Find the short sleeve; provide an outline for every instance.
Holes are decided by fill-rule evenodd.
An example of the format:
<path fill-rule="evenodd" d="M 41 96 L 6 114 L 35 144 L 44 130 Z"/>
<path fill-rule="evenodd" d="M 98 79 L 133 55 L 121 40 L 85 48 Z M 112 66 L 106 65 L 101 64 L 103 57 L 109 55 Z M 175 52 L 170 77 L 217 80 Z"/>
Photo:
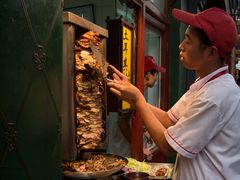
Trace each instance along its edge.
<path fill-rule="evenodd" d="M 183 114 L 185 113 L 185 109 L 184 106 L 185 108 L 187 104 L 186 97 L 189 94 L 187 93 L 183 95 L 175 104 L 171 109 L 167 112 L 170 119 L 175 123 L 179 120 L 182 115 Z M 181 108 L 181 112 L 180 110 Z"/>
<path fill-rule="evenodd" d="M 221 121 L 222 117 L 219 111 L 218 107 L 210 102 L 206 101 L 195 100 L 189 107 L 174 126 L 169 127 L 165 132 L 165 136 L 167 141 L 172 147 L 174 149 L 179 153 L 185 157 L 190 158 L 194 158 L 208 143 L 219 131 L 221 128 Z"/>

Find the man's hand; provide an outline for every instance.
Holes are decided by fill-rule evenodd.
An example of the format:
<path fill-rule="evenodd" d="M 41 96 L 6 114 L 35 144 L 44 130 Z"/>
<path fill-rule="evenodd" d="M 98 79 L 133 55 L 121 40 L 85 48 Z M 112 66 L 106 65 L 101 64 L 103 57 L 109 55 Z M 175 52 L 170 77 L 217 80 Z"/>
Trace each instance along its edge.
<path fill-rule="evenodd" d="M 119 97 L 119 98 L 128 102 L 133 106 L 135 107 L 135 106 L 139 100 L 144 99 L 144 97 L 138 88 L 133 85 L 129 82 L 128 77 L 123 74 L 114 67 L 113 66 L 109 66 L 113 69 L 114 72 L 113 77 L 114 78 L 112 82 L 108 82 L 107 84 L 109 87 L 111 92 L 112 92 Z"/>

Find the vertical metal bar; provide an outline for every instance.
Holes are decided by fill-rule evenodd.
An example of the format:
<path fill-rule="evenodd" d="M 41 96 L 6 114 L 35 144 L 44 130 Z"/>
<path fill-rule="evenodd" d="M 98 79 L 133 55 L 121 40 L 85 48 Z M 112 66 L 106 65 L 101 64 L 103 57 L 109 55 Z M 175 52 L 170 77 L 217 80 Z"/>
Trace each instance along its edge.
<path fill-rule="evenodd" d="M 74 48 L 75 34 L 75 26 L 67 23 L 65 23 L 63 29 L 64 30 L 63 35 L 63 47 L 62 80 L 62 156 L 63 160 L 75 160 L 77 153 L 76 145 L 75 140 L 75 116 L 74 101 L 75 103 L 74 94 L 74 59 L 75 59 L 74 55 L 74 51 L 75 47 Z"/>

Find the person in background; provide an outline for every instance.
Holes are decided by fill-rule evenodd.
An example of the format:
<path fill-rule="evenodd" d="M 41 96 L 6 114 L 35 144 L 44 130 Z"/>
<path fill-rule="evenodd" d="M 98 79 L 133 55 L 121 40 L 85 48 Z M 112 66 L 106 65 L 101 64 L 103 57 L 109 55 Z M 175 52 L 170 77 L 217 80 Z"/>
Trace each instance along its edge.
<path fill-rule="evenodd" d="M 144 61 L 145 61 L 144 70 L 144 89 L 146 93 L 147 88 L 152 88 L 155 84 L 158 78 L 159 73 L 165 73 L 166 71 L 167 70 L 163 67 L 159 66 L 153 57 L 154 56 L 145 56 Z M 131 110 L 121 114 L 119 118 L 118 125 L 121 131 L 124 136 L 128 141 L 129 142 L 131 142 L 131 121 L 133 117 L 133 111 Z M 143 142 L 143 152 L 147 159 L 147 160 L 151 160 L 153 155 L 157 152 L 157 147 L 150 136 L 145 127 L 144 129 Z"/>
<path fill-rule="evenodd" d="M 128 82 L 128 78 L 111 65 L 115 73 L 113 82 L 107 84 L 112 92 L 124 100 L 129 102 L 136 109 L 144 123 L 148 131 L 161 152 L 166 155 L 172 155 L 177 154 L 174 173 L 172 179 L 175 180 L 206 180 L 210 179 L 223 180 L 240 180 L 240 138 L 239 134 L 240 120 L 240 91 L 233 77 L 228 71 L 229 67 L 225 63 L 229 60 L 232 49 L 235 47 L 237 39 L 237 32 L 236 25 L 232 17 L 224 11 L 218 8 L 210 8 L 201 12 L 194 14 L 178 9 L 173 9 L 172 14 L 176 19 L 188 25 L 188 27 L 185 32 L 185 36 L 179 47 L 180 52 L 179 54 L 180 60 L 184 67 L 190 70 L 194 70 L 197 78 L 186 93 L 177 101 L 175 105 L 166 112 L 147 103 L 142 94 L 135 86 Z"/>
<path fill-rule="evenodd" d="M 147 90 L 147 88 L 151 88 L 155 85 L 158 78 L 159 73 L 165 73 L 166 71 L 166 69 L 164 67 L 158 66 L 155 60 L 152 56 L 145 56 L 145 60 L 144 75 L 144 92 L 148 91 Z M 152 160 L 153 156 L 159 151 L 157 151 L 158 149 L 156 145 L 152 139 L 145 126 L 144 127 L 143 132 L 144 130 L 143 139 L 143 152 L 147 160 Z M 146 96 L 145 97 L 146 99 Z"/>
<path fill-rule="evenodd" d="M 165 73 L 166 71 L 166 69 L 164 67 L 158 66 L 155 60 L 152 56 L 145 56 L 144 74 L 144 89 L 146 90 L 148 88 L 152 88 L 155 84 L 157 80 L 159 72 L 160 73 Z"/>

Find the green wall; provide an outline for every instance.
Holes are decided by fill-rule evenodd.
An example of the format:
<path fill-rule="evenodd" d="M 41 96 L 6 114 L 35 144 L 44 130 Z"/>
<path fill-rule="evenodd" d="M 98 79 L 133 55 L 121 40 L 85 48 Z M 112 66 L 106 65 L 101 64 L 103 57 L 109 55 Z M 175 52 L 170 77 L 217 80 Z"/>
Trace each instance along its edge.
<path fill-rule="evenodd" d="M 0 94 L 0 180 L 52 180 L 61 179 L 60 162 L 60 142 L 61 120 L 60 116 L 61 106 L 61 73 L 62 51 L 62 14 L 63 2 L 60 0 L 53 0 L 49 1 L 41 0 L 35 0 L 29 1 L 25 0 L 17 1 L 9 0 L 1 3 L 0 10 L 0 37 L 1 41 L 0 56 L 0 79 L 1 83 Z"/>
<path fill-rule="evenodd" d="M 169 19 L 169 28 L 170 32 L 169 41 L 170 39 L 169 45 L 170 43 L 169 50 L 169 81 L 169 107 L 171 107 L 179 98 L 183 93 L 185 90 L 185 71 L 181 64 L 179 60 L 179 50 L 178 46 L 180 42 L 180 38 L 181 34 L 180 25 L 172 16 L 170 10 Z M 172 8 L 180 8 L 181 6 L 181 1 L 177 1 L 174 3 Z"/>

